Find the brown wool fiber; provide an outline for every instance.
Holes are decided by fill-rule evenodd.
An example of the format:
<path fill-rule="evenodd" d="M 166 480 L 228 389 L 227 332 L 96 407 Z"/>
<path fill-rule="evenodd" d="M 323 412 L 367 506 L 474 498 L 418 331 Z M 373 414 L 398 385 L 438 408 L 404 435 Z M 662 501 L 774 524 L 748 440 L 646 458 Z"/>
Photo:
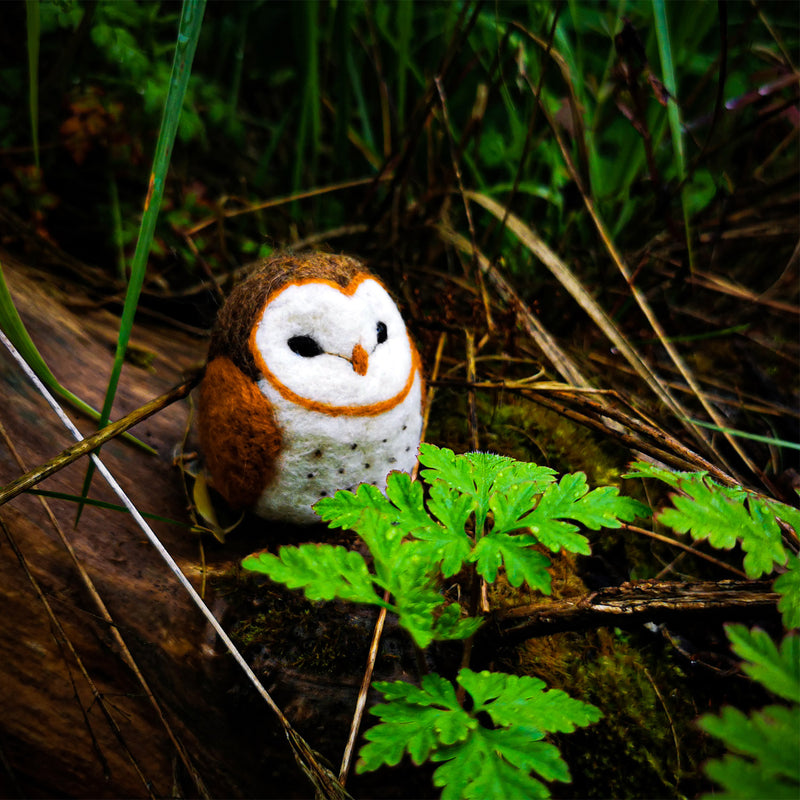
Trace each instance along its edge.
<path fill-rule="evenodd" d="M 276 425 L 270 404 L 253 381 L 248 379 L 229 358 L 219 357 L 209 361 L 200 389 L 198 405 L 198 433 L 206 464 L 213 485 L 234 509 L 246 508 L 254 504 L 265 487 L 274 480 L 276 459 L 281 447 L 281 435 Z M 214 446 L 225 441 L 225 447 Z"/>

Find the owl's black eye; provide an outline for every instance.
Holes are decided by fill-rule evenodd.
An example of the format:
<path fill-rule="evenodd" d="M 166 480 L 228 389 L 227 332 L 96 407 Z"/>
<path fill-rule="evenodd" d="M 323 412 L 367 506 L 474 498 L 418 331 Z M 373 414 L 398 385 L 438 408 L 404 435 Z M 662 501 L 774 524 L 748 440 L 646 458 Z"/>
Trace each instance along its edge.
<path fill-rule="evenodd" d="M 287 343 L 290 349 L 295 353 L 303 357 L 308 358 L 318 356 L 324 352 L 320 346 L 314 338 L 306 335 L 294 336 L 288 339 Z"/>
<path fill-rule="evenodd" d="M 377 324 L 377 343 L 380 344 L 386 341 L 388 337 L 387 327 L 385 323 L 380 320 Z"/>

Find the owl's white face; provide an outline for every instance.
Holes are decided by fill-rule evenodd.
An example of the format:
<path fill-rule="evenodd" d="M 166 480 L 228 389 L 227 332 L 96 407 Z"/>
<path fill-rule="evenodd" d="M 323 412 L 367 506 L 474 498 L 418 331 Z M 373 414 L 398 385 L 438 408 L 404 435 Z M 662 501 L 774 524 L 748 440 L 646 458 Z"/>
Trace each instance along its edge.
<path fill-rule="evenodd" d="M 251 346 L 268 382 L 285 396 L 292 395 L 303 404 L 309 403 L 327 413 L 368 414 L 391 407 L 393 400 L 401 401 L 410 388 L 415 366 L 412 349 L 405 326 L 398 309 L 386 290 L 374 279 L 366 277 L 345 288 L 324 280 L 313 280 L 287 286 L 268 302 L 251 338 Z"/>

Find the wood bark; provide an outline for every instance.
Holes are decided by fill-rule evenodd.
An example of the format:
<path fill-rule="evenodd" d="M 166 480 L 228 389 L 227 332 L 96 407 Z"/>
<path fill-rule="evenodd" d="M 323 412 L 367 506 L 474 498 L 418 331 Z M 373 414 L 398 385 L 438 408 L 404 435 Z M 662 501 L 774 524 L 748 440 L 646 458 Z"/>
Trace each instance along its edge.
<path fill-rule="evenodd" d="M 770 581 L 744 581 L 734 580 L 691 582 L 675 582 L 647 580 L 607 587 L 583 596 L 510 609 L 494 616 L 494 625 L 487 630 L 509 643 L 543 635 L 609 626 L 628 627 L 637 625 L 669 623 L 678 619 L 690 620 L 698 616 L 730 620 L 740 618 L 777 617 L 778 594 L 773 592 Z"/>

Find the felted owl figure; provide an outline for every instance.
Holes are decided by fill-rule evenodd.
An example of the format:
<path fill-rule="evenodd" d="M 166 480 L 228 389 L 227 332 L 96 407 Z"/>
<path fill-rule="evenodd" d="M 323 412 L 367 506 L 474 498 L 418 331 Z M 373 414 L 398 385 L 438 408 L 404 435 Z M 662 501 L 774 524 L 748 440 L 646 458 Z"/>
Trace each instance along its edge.
<path fill-rule="evenodd" d="M 387 474 L 396 469 L 411 473 L 416 461 L 422 426 L 421 407 L 424 387 L 419 357 L 398 309 L 384 286 L 355 258 L 317 253 L 277 255 L 263 262 L 253 274 L 234 289 L 220 311 L 211 337 L 206 371 L 199 390 L 197 431 L 211 483 L 234 509 L 249 508 L 262 517 L 304 524 L 320 521 L 311 506 L 321 498 L 366 482 L 385 490 Z"/>

